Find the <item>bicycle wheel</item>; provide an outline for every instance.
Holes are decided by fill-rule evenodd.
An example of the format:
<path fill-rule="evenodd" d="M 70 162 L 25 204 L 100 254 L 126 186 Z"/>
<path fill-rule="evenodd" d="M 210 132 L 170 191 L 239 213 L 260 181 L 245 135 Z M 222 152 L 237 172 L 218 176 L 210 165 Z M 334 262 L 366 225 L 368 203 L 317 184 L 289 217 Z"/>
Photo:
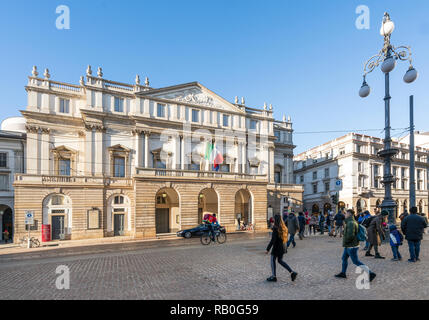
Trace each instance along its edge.
<path fill-rule="evenodd" d="M 211 238 L 209 233 L 205 233 L 201 235 L 200 240 L 202 245 L 209 245 L 211 241 Z"/>
<path fill-rule="evenodd" d="M 220 232 L 217 236 L 217 240 L 219 244 L 222 244 L 226 242 L 226 234 L 221 232 L 221 234 Z"/>
<path fill-rule="evenodd" d="M 34 239 L 33 241 L 32 239 L 32 247 L 40 247 L 40 243 L 38 239 Z"/>

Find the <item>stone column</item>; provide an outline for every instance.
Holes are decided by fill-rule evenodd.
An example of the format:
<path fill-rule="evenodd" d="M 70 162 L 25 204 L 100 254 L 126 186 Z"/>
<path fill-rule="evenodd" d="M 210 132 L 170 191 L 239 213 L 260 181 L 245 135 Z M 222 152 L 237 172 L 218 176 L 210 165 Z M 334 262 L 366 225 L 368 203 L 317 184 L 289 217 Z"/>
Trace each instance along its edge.
<path fill-rule="evenodd" d="M 50 129 L 46 128 L 42 128 L 41 131 L 41 148 L 40 152 L 41 158 L 41 174 L 44 175 L 57 174 L 53 172 L 52 171 L 50 156 Z"/>
<path fill-rule="evenodd" d="M 98 176 L 102 176 L 103 175 L 105 170 L 104 165 L 104 150 L 105 152 L 104 143 L 104 136 L 105 128 L 101 125 L 97 125 L 95 129 L 93 145 L 94 145 L 93 164 L 94 162 L 94 174 Z"/>
<path fill-rule="evenodd" d="M 85 138 L 85 160 L 84 158 L 85 166 L 85 175 L 90 176 L 92 176 L 94 172 L 93 169 L 94 160 L 93 153 L 93 130 L 94 126 L 92 125 L 86 125 Z"/>
<path fill-rule="evenodd" d="M 144 134 L 145 141 L 144 142 L 144 167 L 147 168 L 149 167 L 149 139 L 150 133 L 149 131 L 145 131 Z"/>
<path fill-rule="evenodd" d="M 182 135 L 180 137 L 180 166 L 181 170 L 185 170 L 185 137 L 186 136 Z"/>
<path fill-rule="evenodd" d="M 244 141 L 241 145 L 242 153 L 241 151 L 242 161 L 242 173 L 244 174 L 248 173 L 246 172 L 247 164 L 247 157 L 246 152 L 247 154 L 246 142 Z"/>

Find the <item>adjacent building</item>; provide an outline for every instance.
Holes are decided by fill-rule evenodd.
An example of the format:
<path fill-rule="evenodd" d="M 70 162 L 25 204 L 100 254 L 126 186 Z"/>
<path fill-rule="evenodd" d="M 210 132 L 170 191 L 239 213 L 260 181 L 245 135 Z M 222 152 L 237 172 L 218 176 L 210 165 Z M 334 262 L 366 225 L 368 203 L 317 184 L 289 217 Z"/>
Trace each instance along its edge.
<path fill-rule="evenodd" d="M 17 172 L 19 174 L 24 172 L 24 165 L 25 137 L 25 119 L 18 117 L 15 117 L 4 120 L 1 125 L 0 136 L 0 232 L 0 242 L 3 241 L 3 233 L 6 229 L 13 239 L 14 227 L 13 223 L 15 214 L 14 205 L 14 190 L 13 188 L 14 176 Z"/>
<path fill-rule="evenodd" d="M 304 186 L 304 207 L 310 211 L 324 211 L 335 208 L 331 196 L 336 194 L 335 185 L 335 180 L 342 180 L 342 188 L 339 192 L 338 207 L 353 208 L 357 211 L 370 210 L 379 207 L 384 197 L 384 188 L 381 182 L 383 177 L 383 159 L 377 156 L 378 152 L 383 149 L 383 139 L 355 133 L 350 133 L 294 156 L 294 178 L 296 183 Z M 399 153 L 392 159 L 392 173 L 396 179 L 392 186 L 392 195 L 397 204 L 396 215 L 409 208 L 409 145 L 395 139 L 392 143 L 392 147 L 399 149 Z M 416 204 L 421 212 L 428 213 L 428 149 L 416 144 L 415 156 Z M 418 140 L 421 145 L 425 142 Z"/>
<path fill-rule="evenodd" d="M 95 76 L 89 65 L 85 80 L 82 76 L 78 85 L 51 80 L 48 69 L 41 78 L 35 66 L 26 87 L 29 103 L 21 112 L 26 121 L 27 144 L 25 173 L 15 175 L 15 238 L 25 233 L 24 217 L 26 211 L 34 211 L 35 219 L 32 235 L 40 238 L 43 230 L 52 239 L 74 239 L 125 236 L 136 238 L 150 238 L 200 224 L 205 212 L 217 213 L 220 223 L 230 231 L 237 229 L 237 215 L 246 224 L 252 223 L 257 231 L 266 229 L 268 212 L 279 212 L 285 208 L 299 210 L 302 205 L 302 186 L 293 183 L 293 159 L 292 124 L 289 118 L 279 122 L 273 118 L 273 107 L 265 105 L 259 108 L 246 106 L 244 99 L 229 102 L 197 82 L 158 88 L 151 87 L 147 78 L 142 84 L 138 75 L 133 85 L 105 79 L 101 67 Z M 218 169 L 213 165 L 223 157 Z"/>

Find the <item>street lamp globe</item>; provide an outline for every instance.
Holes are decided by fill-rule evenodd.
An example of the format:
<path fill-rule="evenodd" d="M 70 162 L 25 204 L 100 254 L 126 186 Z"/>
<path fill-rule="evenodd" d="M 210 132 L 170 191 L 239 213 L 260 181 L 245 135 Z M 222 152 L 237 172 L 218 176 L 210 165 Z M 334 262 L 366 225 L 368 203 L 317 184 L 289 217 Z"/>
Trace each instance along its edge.
<path fill-rule="evenodd" d="M 365 79 L 359 91 L 359 95 L 362 99 L 363 98 L 367 97 L 370 93 L 370 88 L 366 82 Z"/>
<path fill-rule="evenodd" d="M 394 21 L 390 20 L 390 17 L 388 13 L 385 13 L 380 31 L 380 35 L 384 37 L 390 36 L 394 30 L 395 27 L 393 22 Z"/>
<path fill-rule="evenodd" d="M 410 66 L 408 70 L 405 74 L 403 78 L 404 82 L 408 83 L 412 83 L 413 82 L 417 79 L 418 75 L 418 72 L 413 68 L 415 67 Z"/>
<path fill-rule="evenodd" d="M 381 69 L 383 73 L 388 73 L 392 71 L 395 67 L 396 63 L 395 59 L 392 57 L 387 57 L 383 62 L 381 66 Z"/>

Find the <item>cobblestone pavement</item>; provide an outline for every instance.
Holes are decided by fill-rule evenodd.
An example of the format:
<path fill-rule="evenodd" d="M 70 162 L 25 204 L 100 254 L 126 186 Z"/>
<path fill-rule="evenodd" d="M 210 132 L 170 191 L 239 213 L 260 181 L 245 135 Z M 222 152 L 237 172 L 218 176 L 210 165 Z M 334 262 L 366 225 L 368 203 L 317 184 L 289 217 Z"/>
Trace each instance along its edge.
<path fill-rule="evenodd" d="M 130 246 L 125 244 L 92 248 L 92 251 L 79 251 L 78 247 L 70 251 L 51 251 L 34 255 L 0 255 L 0 299 L 408 299 L 429 299 L 429 241 L 423 241 L 421 262 L 411 264 L 406 261 L 408 257 L 408 248 L 406 244 L 401 248 L 404 258 L 403 262 L 392 262 L 390 247 L 386 245 L 381 246 L 381 253 L 386 256 L 386 260 L 377 260 L 363 256 L 363 251 L 360 252 L 361 261 L 367 264 L 377 275 L 369 290 L 357 289 L 355 283 L 358 276 L 353 265 L 349 265 L 348 279 L 337 279 L 332 276 L 340 271 L 341 263 L 341 239 L 324 236 L 313 236 L 302 241 L 298 240 L 296 248 L 290 248 L 284 259 L 300 274 L 295 282 L 291 282 L 289 274 L 278 265 L 278 283 L 269 283 L 264 280 L 270 275 L 269 257 L 264 253 L 269 237 L 263 233 L 258 235 L 238 237 L 222 245 L 217 244 L 206 247 L 202 246 L 197 239 L 190 240 L 184 245 L 161 243 L 149 246 Z M 70 270 L 70 290 L 56 290 L 55 282 L 58 276 L 55 272 L 58 265 L 67 265 Z"/>

